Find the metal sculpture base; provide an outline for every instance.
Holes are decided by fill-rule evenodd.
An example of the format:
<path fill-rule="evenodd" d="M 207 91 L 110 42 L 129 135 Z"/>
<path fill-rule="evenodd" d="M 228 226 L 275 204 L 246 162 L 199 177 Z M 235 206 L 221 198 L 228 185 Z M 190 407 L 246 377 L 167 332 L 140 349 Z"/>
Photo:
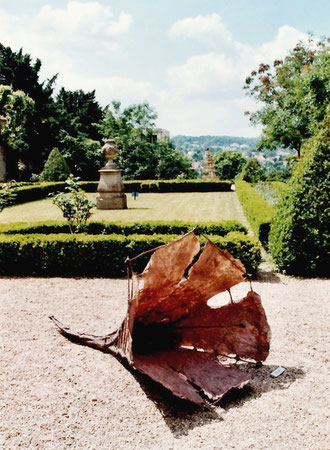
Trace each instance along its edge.
<path fill-rule="evenodd" d="M 99 170 L 100 174 L 100 179 L 99 184 L 97 190 L 99 194 L 97 197 L 97 209 L 127 209 L 127 200 L 126 195 L 124 192 L 124 187 L 121 178 L 121 171 L 117 169 L 110 169 L 104 168 Z"/>

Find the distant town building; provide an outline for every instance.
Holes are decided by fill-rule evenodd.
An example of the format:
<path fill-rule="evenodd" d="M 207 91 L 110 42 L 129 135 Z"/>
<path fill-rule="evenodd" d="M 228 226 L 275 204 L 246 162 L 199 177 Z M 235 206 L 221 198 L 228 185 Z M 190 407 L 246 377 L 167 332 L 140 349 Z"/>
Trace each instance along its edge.
<path fill-rule="evenodd" d="M 198 176 L 201 176 L 203 172 L 202 162 L 200 161 L 193 161 L 191 166 L 193 170 L 195 170 L 197 172 Z"/>
<path fill-rule="evenodd" d="M 153 131 L 152 140 L 155 141 L 163 139 L 170 140 L 170 132 L 167 130 L 160 128 L 155 128 Z"/>

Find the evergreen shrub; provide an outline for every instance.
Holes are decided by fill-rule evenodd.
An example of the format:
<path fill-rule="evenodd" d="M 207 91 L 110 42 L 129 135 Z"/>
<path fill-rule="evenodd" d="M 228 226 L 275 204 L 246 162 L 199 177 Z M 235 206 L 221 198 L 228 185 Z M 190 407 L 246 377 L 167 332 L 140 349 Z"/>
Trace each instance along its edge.
<path fill-rule="evenodd" d="M 279 270 L 293 275 L 316 276 L 330 276 L 330 208 L 329 204 L 330 192 L 330 141 L 329 137 L 330 131 L 330 116 L 329 112 L 316 135 L 309 139 L 303 148 L 302 157 L 296 166 L 287 192 L 282 201 L 278 206 L 276 214 L 272 224 L 269 240 L 269 248 Z"/>
<path fill-rule="evenodd" d="M 42 173 L 40 177 L 40 181 L 65 181 L 70 174 L 70 169 L 64 158 L 58 149 L 59 148 L 54 148 L 50 153 L 46 162 Z"/>

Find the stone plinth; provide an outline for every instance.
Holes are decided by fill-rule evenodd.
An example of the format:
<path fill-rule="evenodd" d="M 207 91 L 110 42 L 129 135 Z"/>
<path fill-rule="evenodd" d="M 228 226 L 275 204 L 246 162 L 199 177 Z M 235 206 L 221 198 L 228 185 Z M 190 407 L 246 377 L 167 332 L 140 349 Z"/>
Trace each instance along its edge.
<path fill-rule="evenodd" d="M 100 179 L 97 190 L 99 194 L 97 197 L 97 209 L 127 209 L 127 200 L 126 195 L 124 192 L 124 187 L 121 178 L 121 170 L 102 168 L 104 169 L 99 170 L 100 174 Z"/>
<path fill-rule="evenodd" d="M 127 200 L 126 195 L 124 192 L 124 186 L 121 177 L 121 172 L 113 161 L 113 159 L 118 152 L 114 140 L 110 139 L 107 139 L 104 146 L 102 147 L 102 151 L 108 160 L 106 166 L 99 170 L 100 175 L 100 179 L 97 190 L 99 194 L 97 197 L 97 209 L 127 209 Z"/>

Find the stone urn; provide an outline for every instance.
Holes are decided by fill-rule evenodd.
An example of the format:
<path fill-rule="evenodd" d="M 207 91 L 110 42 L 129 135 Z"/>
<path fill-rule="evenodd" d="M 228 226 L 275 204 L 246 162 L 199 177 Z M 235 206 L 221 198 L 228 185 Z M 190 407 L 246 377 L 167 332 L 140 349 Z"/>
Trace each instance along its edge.
<path fill-rule="evenodd" d="M 104 145 L 101 150 L 107 159 L 107 163 L 103 168 L 99 170 L 100 176 L 100 180 L 97 189 L 98 194 L 97 199 L 97 209 L 127 209 L 127 200 L 126 195 L 124 192 L 124 187 L 121 176 L 121 170 L 119 170 L 113 160 L 118 152 L 114 139 L 106 139 Z"/>

